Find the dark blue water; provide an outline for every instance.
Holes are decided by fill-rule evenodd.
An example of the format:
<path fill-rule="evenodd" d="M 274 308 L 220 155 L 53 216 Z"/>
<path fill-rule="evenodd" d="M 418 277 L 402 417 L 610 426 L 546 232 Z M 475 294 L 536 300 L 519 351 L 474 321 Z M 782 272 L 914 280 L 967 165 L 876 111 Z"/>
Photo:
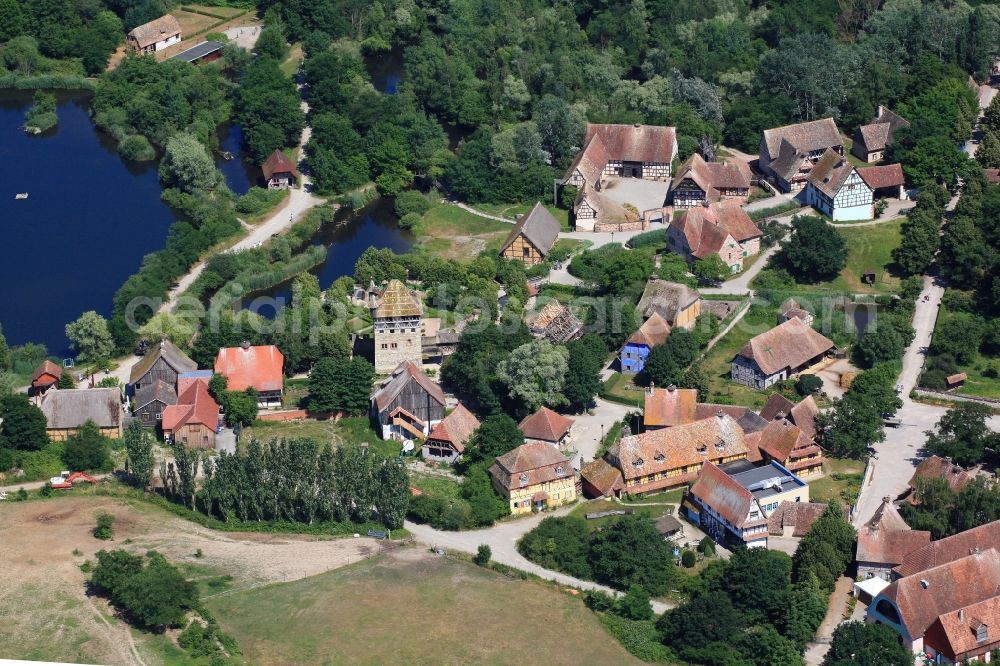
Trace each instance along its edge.
<path fill-rule="evenodd" d="M 258 181 L 262 176 L 260 168 L 252 164 L 244 150 L 241 125 L 236 124 L 221 126 L 218 133 L 219 141 L 219 149 L 215 157 L 216 166 L 224 175 L 227 185 L 232 192 L 238 195 L 244 195 L 253 185 L 258 185 Z M 226 152 L 231 153 L 234 159 L 226 160 L 222 155 Z"/>
<path fill-rule="evenodd" d="M 161 200 L 156 163 L 128 164 L 117 155 L 114 141 L 97 130 L 87 114 L 88 95 L 59 93 L 58 127 L 40 136 L 27 136 L 20 128 L 32 98 L 31 92 L 0 91 L 0 224 L 4 225 L 0 252 L 0 321 L 9 343 L 43 342 L 52 354 L 63 355 L 68 347 L 63 328 L 85 311 L 94 310 L 108 317 L 113 295 L 127 277 L 138 270 L 144 255 L 164 247 L 167 230 L 176 217 Z M 15 193 L 28 191 L 28 200 L 14 200 Z"/>
<path fill-rule="evenodd" d="M 377 90 L 387 94 L 396 94 L 403 79 L 404 68 L 403 63 L 403 51 L 398 47 L 376 56 L 365 57 L 365 64 L 372 83 Z"/>
<path fill-rule="evenodd" d="M 368 247 L 388 248 L 399 254 L 407 252 L 414 242 L 411 232 L 398 228 L 398 218 L 395 213 L 393 198 L 378 198 L 357 211 L 341 209 L 333 222 L 321 228 L 311 242 L 315 245 L 322 245 L 328 248 L 326 261 L 309 271 L 318 276 L 321 289 L 325 290 L 340 277 L 353 274 L 356 261 Z M 245 304 L 263 316 L 273 317 L 275 312 L 274 305 L 254 305 L 250 301 L 261 296 L 273 298 L 279 308 L 291 300 L 291 280 L 261 292 L 257 292 L 245 299 Z"/>

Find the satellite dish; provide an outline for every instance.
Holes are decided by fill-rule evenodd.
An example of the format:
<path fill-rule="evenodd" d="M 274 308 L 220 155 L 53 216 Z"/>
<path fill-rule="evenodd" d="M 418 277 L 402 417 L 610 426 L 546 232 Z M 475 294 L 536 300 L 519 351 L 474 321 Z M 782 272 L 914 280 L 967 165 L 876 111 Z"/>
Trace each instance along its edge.
<path fill-rule="evenodd" d="M 407 439 L 403 441 L 403 445 L 402 450 L 405 452 L 410 452 L 414 450 L 414 443 L 412 439 Z"/>

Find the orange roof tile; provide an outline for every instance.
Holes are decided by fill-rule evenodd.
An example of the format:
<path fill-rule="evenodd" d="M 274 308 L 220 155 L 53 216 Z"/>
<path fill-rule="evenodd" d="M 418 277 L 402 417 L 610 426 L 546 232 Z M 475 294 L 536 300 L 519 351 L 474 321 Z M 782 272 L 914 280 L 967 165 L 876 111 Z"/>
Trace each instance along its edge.
<path fill-rule="evenodd" d="M 427 439 L 441 441 L 450 443 L 456 452 L 463 453 L 464 445 L 471 437 L 480 424 L 479 420 L 463 405 L 459 403 L 456 408 L 432 429 Z"/>
<path fill-rule="evenodd" d="M 996 547 L 1000 542 L 1000 519 L 940 540 L 934 541 L 924 547 L 909 553 L 898 566 L 894 568 L 894 573 L 900 576 L 911 576 L 924 570 L 951 562 L 972 553 L 984 551 Z"/>
<path fill-rule="evenodd" d="M 214 368 L 215 373 L 225 375 L 228 379 L 228 391 L 242 391 L 251 387 L 260 392 L 280 391 L 283 387 L 283 356 L 275 345 L 221 348 L 216 358 Z"/>
<path fill-rule="evenodd" d="M 297 177 L 298 173 L 292 161 L 279 149 L 275 149 L 268 157 L 262 165 L 262 169 L 265 180 L 270 180 L 273 174 L 278 173 L 291 173 L 293 177 Z"/>
<path fill-rule="evenodd" d="M 567 457 L 555 447 L 543 442 L 525 443 L 497 458 L 495 464 L 489 468 L 489 474 L 507 490 L 525 486 L 531 486 L 573 476 L 574 471 Z"/>
<path fill-rule="evenodd" d="M 910 553 L 930 543 L 931 537 L 930 532 L 911 530 L 905 522 L 889 498 L 885 498 L 873 517 L 858 530 L 856 559 L 861 562 L 869 562 L 892 566 L 898 565 Z"/>
<path fill-rule="evenodd" d="M 956 662 L 964 661 L 966 653 L 974 653 L 993 649 L 1000 638 L 1000 595 L 939 616 L 926 633 L 925 644 L 945 652 L 945 656 Z M 980 629 L 987 637 L 981 642 L 979 638 Z"/>
<path fill-rule="evenodd" d="M 646 391 L 644 402 L 643 422 L 646 427 L 670 427 L 690 423 L 697 421 L 696 412 L 698 393 L 696 389 L 681 389 L 671 386 L 666 388 L 656 388 Z"/>
<path fill-rule="evenodd" d="M 656 345 L 663 344 L 669 336 L 671 329 L 670 325 L 666 321 L 659 313 L 655 312 L 640 326 L 640 328 L 628 338 L 627 342 L 638 345 L 644 345 L 651 348 Z"/>
<path fill-rule="evenodd" d="M 533 439 L 545 442 L 558 442 L 568 433 L 574 423 L 574 420 L 559 414 L 543 405 L 539 410 L 523 419 L 518 426 L 526 439 Z"/>
<path fill-rule="evenodd" d="M 219 418 L 219 406 L 209 393 L 206 381 L 193 381 L 178 398 L 177 404 L 167 406 L 164 410 L 162 416 L 162 427 L 164 431 L 174 431 L 186 425 L 195 424 L 203 425 L 214 430 L 218 426 Z"/>
<path fill-rule="evenodd" d="M 42 363 L 34 372 L 32 376 L 32 386 L 38 387 L 51 385 L 57 382 L 61 376 L 62 372 L 62 368 L 50 360 L 46 359 Z"/>
<path fill-rule="evenodd" d="M 581 467 L 581 477 L 586 481 L 603 496 L 609 496 L 615 491 L 624 488 L 621 472 L 601 457 Z"/>
<path fill-rule="evenodd" d="M 715 511 L 737 529 L 742 529 L 765 521 L 761 512 L 755 520 L 748 516 L 755 503 L 752 493 L 711 462 L 705 462 L 695 482 L 691 487 L 689 492 Z"/>

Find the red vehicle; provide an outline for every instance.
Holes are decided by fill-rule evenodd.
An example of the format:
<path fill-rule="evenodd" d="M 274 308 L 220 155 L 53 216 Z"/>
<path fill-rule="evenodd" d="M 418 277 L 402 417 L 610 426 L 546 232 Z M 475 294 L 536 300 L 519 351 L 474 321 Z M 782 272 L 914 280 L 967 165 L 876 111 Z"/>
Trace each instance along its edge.
<path fill-rule="evenodd" d="M 97 479 L 82 472 L 77 472 L 71 473 L 65 470 L 60 476 L 50 478 L 49 483 L 53 489 L 72 489 L 73 485 L 76 481 L 83 481 L 93 484 L 97 484 Z"/>

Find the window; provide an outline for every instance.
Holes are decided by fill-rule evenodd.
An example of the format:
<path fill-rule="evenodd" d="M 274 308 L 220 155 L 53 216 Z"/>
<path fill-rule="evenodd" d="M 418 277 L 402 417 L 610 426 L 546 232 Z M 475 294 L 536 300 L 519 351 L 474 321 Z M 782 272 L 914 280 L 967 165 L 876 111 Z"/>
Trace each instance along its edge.
<path fill-rule="evenodd" d="M 519 487 L 523 487 L 527 485 L 528 479 L 527 475 L 522 473 L 519 477 Z"/>
<path fill-rule="evenodd" d="M 391 348 L 393 349 L 397 349 L 398 345 L 397 343 L 391 343 Z"/>
<path fill-rule="evenodd" d="M 388 345 L 384 343 L 382 344 L 381 345 L 381 349 L 387 349 L 388 347 Z"/>
<path fill-rule="evenodd" d="M 556 475 L 560 478 L 564 476 L 564 470 L 562 466 L 561 465 L 556 467 Z"/>
<path fill-rule="evenodd" d="M 526 247 L 522 247 L 522 256 L 525 257 L 530 257 L 531 253 L 530 248 Z"/>
<path fill-rule="evenodd" d="M 977 643 L 985 643 L 988 639 L 988 625 L 984 624 L 980 624 L 976 631 L 976 635 Z"/>
<path fill-rule="evenodd" d="M 162 421 L 162 413 L 156 413 L 156 420 L 160 421 L 161 419 Z"/>

